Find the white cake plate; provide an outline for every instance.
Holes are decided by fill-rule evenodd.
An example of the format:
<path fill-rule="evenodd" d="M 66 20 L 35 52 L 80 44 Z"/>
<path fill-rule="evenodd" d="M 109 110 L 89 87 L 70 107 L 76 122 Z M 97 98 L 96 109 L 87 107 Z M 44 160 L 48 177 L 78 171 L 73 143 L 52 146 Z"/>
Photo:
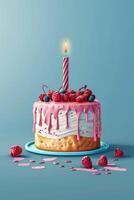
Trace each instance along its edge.
<path fill-rule="evenodd" d="M 33 153 L 45 155 L 58 156 L 79 156 L 90 155 L 100 153 L 105 151 L 109 148 L 109 144 L 107 144 L 102 141 L 101 140 L 101 144 L 100 148 L 98 148 L 94 150 L 85 151 L 75 152 L 58 152 L 48 151 L 37 149 L 35 145 L 34 146 L 34 141 L 31 141 L 25 144 L 25 149 L 30 152 Z"/>

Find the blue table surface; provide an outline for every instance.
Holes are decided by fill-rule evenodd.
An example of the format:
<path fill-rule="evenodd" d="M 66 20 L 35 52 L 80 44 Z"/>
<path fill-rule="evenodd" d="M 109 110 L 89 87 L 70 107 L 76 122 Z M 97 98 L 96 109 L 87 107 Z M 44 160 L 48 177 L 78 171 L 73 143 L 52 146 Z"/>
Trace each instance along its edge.
<path fill-rule="evenodd" d="M 113 155 L 113 151 L 115 147 L 119 147 L 123 149 L 125 153 L 125 157 L 120 159 L 116 162 L 120 167 L 124 167 L 128 168 L 128 172 L 114 172 L 110 175 L 103 174 L 96 176 L 89 173 L 88 172 L 70 171 L 68 167 L 82 167 L 81 162 L 81 157 L 58 157 L 58 161 L 66 166 L 64 168 L 60 168 L 52 163 L 45 163 L 46 168 L 42 170 L 33 170 L 30 166 L 26 167 L 21 167 L 17 166 L 17 163 L 13 163 L 11 158 L 8 153 L 10 146 L 15 143 L 25 146 L 23 145 L 32 138 L 32 134 L 25 132 L 19 132 L 19 135 L 17 136 L 18 132 L 10 134 L 13 136 L 7 143 L 6 141 L 1 144 L 0 159 L 1 178 L 0 179 L 0 196 L 4 199 L 8 200 L 17 199 L 33 199 L 31 200 L 40 199 L 48 199 L 65 200 L 69 199 L 74 200 L 89 200 L 90 198 L 97 199 L 129 199 L 134 194 L 133 187 L 134 172 L 133 168 L 134 164 L 134 147 L 131 142 L 113 141 L 108 140 L 104 142 L 110 141 L 111 147 L 105 154 L 107 155 L 110 161 L 112 161 Z M 30 153 L 24 150 L 23 153 L 25 160 L 20 162 L 26 162 L 30 159 L 35 159 L 33 160 L 39 161 L 43 158 L 49 156 L 38 155 Z M 90 156 L 95 164 L 100 154 Z M 71 159 L 73 163 L 63 163 L 67 159 Z M 35 163 L 32 165 L 36 165 Z M 13 137 L 16 136 L 16 138 Z"/>
<path fill-rule="evenodd" d="M 133 199 L 134 193 L 134 111 L 134 55 L 134 0 L 66 0 L 0 0 L 0 200 L 89 200 L 129 200 Z M 32 109 L 33 103 L 38 97 L 41 92 L 41 84 L 43 83 L 48 85 L 50 89 L 58 90 L 62 84 L 62 68 L 63 56 L 60 48 L 62 40 L 67 37 L 71 43 L 71 51 L 69 52 L 70 62 L 69 66 L 70 76 L 69 83 L 71 89 L 78 89 L 85 84 L 95 93 L 96 98 L 100 100 L 102 107 L 102 141 L 112 145 L 111 149 L 105 153 L 108 157 L 110 161 L 113 157 L 113 148 L 118 147 L 123 149 L 126 156 L 118 161 L 118 166 L 128 168 L 128 172 L 114 172 L 110 175 L 105 175 L 95 176 L 86 172 L 73 172 L 68 169 L 68 166 L 81 167 L 81 157 L 67 158 L 72 160 L 72 163 L 65 164 L 65 168 L 60 168 L 47 162 L 45 170 L 32 170 L 30 166 L 26 167 L 20 167 L 13 163 L 12 159 L 9 155 L 9 149 L 14 143 L 24 147 L 25 143 L 33 140 L 33 136 L 31 132 L 32 126 Z M 26 163 L 30 158 L 39 161 L 45 156 L 35 155 L 24 150 L 23 153 Z M 94 164 L 100 155 L 91 155 Z M 66 158 L 60 156 L 59 161 L 62 164 Z"/>

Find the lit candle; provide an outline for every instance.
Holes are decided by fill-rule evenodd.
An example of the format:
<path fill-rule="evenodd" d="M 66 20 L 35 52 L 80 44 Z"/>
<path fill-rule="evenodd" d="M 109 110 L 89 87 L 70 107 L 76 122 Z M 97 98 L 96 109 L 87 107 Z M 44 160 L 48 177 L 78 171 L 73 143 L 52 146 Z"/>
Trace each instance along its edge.
<path fill-rule="evenodd" d="M 69 58 L 67 54 L 68 54 L 69 49 L 69 45 L 68 41 L 64 41 L 63 46 L 64 53 L 63 62 L 63 87 L 66 91 L 69 87 Z"/>

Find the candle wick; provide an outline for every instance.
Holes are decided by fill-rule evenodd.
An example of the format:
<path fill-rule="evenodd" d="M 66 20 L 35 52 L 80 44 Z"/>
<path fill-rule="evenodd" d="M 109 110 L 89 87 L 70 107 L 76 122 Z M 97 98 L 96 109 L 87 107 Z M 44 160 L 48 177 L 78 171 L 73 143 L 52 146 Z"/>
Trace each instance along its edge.
<path fill-rule="evenodd" d="M 66 49 L 64 53 L 66 54 L 64 54 L 66 58 L 68 54 L 68 51 Z"/>

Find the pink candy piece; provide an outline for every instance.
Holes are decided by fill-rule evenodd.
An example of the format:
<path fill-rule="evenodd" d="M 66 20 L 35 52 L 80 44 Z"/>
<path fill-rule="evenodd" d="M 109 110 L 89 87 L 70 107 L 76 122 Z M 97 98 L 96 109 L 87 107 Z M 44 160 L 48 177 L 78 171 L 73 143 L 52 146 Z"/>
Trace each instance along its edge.
<path fill-rule="evenodd" d="M 93 172 L 93 175 L 101 175 L 101 173 L 99 172 Z"/>
<path fill-rule="evenodd" d="M 100 172 L 96 169 L 92 168 L 93 169 L 80 168 L 73 168 L 70 170 L 75 171 L 81 171 L 94 172 Z"/>
<path fill-rule="evenodd" d="M 18 162 L 24 160 L 24 158 L 22 157 L 15 157 L 13 160 L 13 162 Z"/>
<path fill-rule="evenodd" d="M 53 164 L 55 165 L 59 165 L 61 163 L 57 162 L 54 161 Z"/>
<path fill-rule="evenodd" d="M 64 165 L 61 165 L 58 167 L 63 168 L 64 168 Z"/>
<path fill-rule="evenodd" d="M 104 167 L 104 169 L 107 169 L 113 171 L 127 171 L 127 168 L 114 167 L 111 167 L 107 166 L 109 167 Z"/>
<path fill-rule="evenodd" d="M 18 166 L 22 166 L 22 167 L 26 166 L 30 166 L 30 163 L 19 163 Z"/>
<path fill-rule="evenodd" d="M 66 160 L 63 162 L 68 163 L 72 163 L 72 161 L 70 160 Z"/>
<path fill-rule="evenodd" d="M 37 162 L 35 160 L 30 159 L 29 161 L 30 163 Z"/>
<path fill-rule="evenodd" d="M 110 171 L 106 171 L 105 173 L 106 175 L 110 175 L 112 173 Z"/>
<path fill-rule="evenodd" d="M 39 164 L 44 164 L 46 162 L 44 161 L 40 161 Z"/>
<path fill-rule="evenodd" d="M 45 168 L 45 166 L 33 166 L 32 169 L 36 169 L 40 170 Z"/>
<path fill-rule="evenodd" d="M 46 162 L 51 162 L 57 159 L 58 158 L 55 157 L 51 158 L 47 158 L 41 159 Z"/>

